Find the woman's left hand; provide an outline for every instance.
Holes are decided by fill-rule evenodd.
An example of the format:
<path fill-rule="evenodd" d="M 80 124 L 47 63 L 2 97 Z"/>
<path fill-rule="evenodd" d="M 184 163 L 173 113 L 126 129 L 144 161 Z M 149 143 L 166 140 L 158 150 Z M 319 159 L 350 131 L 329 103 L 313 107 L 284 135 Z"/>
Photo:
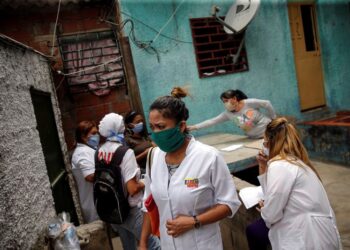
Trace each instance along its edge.
<path fill-rule="evenodd" d="M 261 208 L 265 207 L 264 206 L 264 202 L 265 201 L 261 200 L 259 202 L 259 207 L 256 207 L 256 210 L 260 212 L 261 212 Z"/>
<path fill-rule="evenodd" d="M 167 230 L 167 234 L 174 237 L 177 237 L 189 230 L 193 229 L 194 227 L 194 220 L 192 216 L 179 215 L 173 220 L 167 220 L 166 225 Z"/>

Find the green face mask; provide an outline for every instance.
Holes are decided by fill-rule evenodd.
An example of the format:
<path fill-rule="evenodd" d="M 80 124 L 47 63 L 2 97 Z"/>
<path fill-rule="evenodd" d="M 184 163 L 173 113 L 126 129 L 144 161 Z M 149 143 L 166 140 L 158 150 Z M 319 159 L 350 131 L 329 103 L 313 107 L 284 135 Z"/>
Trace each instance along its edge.
<path fill-rule="evenodd" d="M 158 132 L 153 132 L 151 136 L 152 139 L 162 151 L 167 152 L 172 152 L 178 149 L 184 142 L 186 135 L 180 131 L 180 128 L 178 124 L 176 127 L 168 129 Z"/>

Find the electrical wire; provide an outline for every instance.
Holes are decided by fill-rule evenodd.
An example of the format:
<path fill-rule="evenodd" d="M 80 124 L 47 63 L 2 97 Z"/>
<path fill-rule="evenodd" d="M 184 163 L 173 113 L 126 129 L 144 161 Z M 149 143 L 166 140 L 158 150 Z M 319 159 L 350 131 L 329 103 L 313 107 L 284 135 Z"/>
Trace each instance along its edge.
<path fill-rule="evenodd" d="M 58 6 L 56 19 L 54 29 L 53 38 L 51 52 L 51 56 L 53 56 L 54 52 L 56 34 L 56 30 L 59 16 L 61 3 L 61 0 L 59 0 Z"/>
<path fill-rule="evenodd" d="M 184 2 L 186 0 L 182 0 L 182 2 L 177 6 L 175 10 L 169 18 L 168 20 L 159 31 L 157 35 L 152 39 L 151 43 L 155 42 L 158 38 L 160 34 L 161 34 L 164 29 L 169 23 L 175 15 L 178 10 Z"/>
<path fill-rule="evenodd" d="M 151 30 L 157 33 L 158 31 L 154 28 L 140 20 L 136 18 L 125 12 L 121 11 L 121 13 L 138 22 L 142 24 Z M 175 41 L 181 43 L 185 43 L 192 44 L 192 42 L 188 41 L 186 41 L 175 38 L 162 34 L 159 35 L 167 39 Z M 105 21 L 104 19 L 103 21 Z M 116 23 L 115 25 L 117 25 Z"/>
<path fill-rule="evenodd" d="M 105 62 L 98 65 L 93 66 L 85 68 L 85 69 L 69 73 L 64 73 L 61 71 L 57 71 L 57 73 L 64 76 L 68 76 L 76 74 L 82 72 L 89 70 L 91 70 L 95 68 L 103 66 L 113 62 L 117 61 L 123 57 L 121 56 L 118 57 L 112 60 L 108 61 Z"/>
<path fill-rule="evenodd" d="M 61 80 L 55 89 L 57 91 L 59 89 L 65 78 L 65 76 L 63 76 Z"/>

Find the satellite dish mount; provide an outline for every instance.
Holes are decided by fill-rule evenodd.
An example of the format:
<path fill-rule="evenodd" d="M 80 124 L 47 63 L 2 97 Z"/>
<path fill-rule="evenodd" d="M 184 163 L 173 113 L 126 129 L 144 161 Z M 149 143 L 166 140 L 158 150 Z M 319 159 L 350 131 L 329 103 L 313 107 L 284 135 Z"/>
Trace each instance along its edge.
<path fill-rule="evenodd" d="M 230 8 L 224 20 L 221 19 L 217 14 L 220 10 L 219 6 L 214 5 L 211 10 L 212 16 L 214 16 L 217 21 L 224 26 L 224 31 L 228 34 L 237 34 L 243 32 L 254 17 L 258 9 L 260 4 L 260 0 L 237 0 Z M 243 46 L 245 38 L 243 34 L 239 47 L 235 55 L 230 55 L 233 59 L 233 64 L 236 64 Z"/>

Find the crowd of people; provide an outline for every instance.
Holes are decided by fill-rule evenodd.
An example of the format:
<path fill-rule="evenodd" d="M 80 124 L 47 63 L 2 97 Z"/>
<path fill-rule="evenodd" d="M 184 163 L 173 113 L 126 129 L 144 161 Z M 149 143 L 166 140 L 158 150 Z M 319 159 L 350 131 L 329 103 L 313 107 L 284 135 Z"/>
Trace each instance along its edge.
<path fill-rule="evenodd" d="M 117 166 L 120 170 L 122 191 L 128 204 L 128 212 L 126 218 L 120 222 L 111 224 L 113 229 L 119 233 L 124 249 L 223 249 L 219 221 L 227 217 L 233 217 L 241 205 L 235 186 L 223 157 L 215 148 L 197 141 L 189 132 L 232 120 L 249 138 L 263 138 L 264 142 L 257 158 L 259 165 L 259 181 L 263 189 L 264 197 L 257 208 L 261 214 L 261 219 L 249 225 L 246 230 L 249 249 L 267 249 L 269 244 L 274 249 L 302 249 L 329 250 L 342 249 L 333 211 L 319 175 L 313 166 L 295 128 L 286 118 L 277 117 L 271 101 L 249 98 L 240 90 L 228 90 L 219 95 L 226 111 L 216 117 L 194 125 L 188 125 L 189 112 L 183 99 L 189 93 L 183 88 L 175 87 L 170 95 L 157 98 L 150 106 L 148 119 L 151 135 L 147 131 L 146 120 L 140 112 L 132 111 L 123 116 L 115 113 L 106 114 L 97 126 L 94 121 L 81 121 L 76 128 L 76 147 L 72 156 L 72 170 L 78 187 L 80 201 L 85 222 L 89 223 L 100 218 L 94 195 L 95 169 L 101 162 L 112 163 L 118 149 L 127 146 Z M 151 197 L 156 206 L 159 223 L 159 235 L 152 234 L 152 219 L 144 203 Z M 105 143 L 100 144 L 100 135 Z"/>

